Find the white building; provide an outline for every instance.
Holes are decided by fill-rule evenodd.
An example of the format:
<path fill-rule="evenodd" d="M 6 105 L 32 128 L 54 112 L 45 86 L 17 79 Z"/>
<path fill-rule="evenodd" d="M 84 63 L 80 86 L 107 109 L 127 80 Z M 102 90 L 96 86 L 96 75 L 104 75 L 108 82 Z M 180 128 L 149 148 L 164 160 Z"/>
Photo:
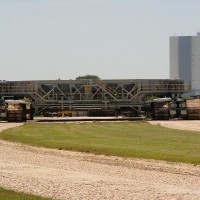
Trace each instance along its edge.
<path fill-rule="evenodd" d="M 174 36 L 170 37 L 170 78 L 179 78 L 184 79 L 185 84 L 191 84 L 192 88 L 192 92 L 188 95 L 200 95 L 200 33 L 197 33 L 197 36 Z"/>

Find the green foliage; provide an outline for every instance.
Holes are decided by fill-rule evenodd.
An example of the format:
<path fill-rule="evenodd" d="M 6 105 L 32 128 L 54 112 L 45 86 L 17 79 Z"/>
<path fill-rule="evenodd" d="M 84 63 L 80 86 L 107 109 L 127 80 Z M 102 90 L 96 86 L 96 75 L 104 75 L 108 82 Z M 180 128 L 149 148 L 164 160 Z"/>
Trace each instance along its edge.
<path fill-rule="evenodd" d="M 51 200 L 48 198 L 43 198 L 39 196 L 27 194 L 19 192 L 15 192 L 11 190 L 7 190 L 2 188 L 0 188 L 0 199 L 3 200 Z"/>
<path fill-rule="evenodd" d="M 20 142 L 32 145 L 44 147 L 77 151 L 94 153 L 97 154 L 114 155 L 118 156 L 143 158 L 182 162 L 200 164 L 200 136 L 199 132 L 185 131 L 170 129 L 159 126 L 151 125 L 145 122 L 94 122 L 92 123 L 80 123 L 58 124 L 27 124 L 4 131 L 0 133 L 0 138 L 2 139 Z"/>
<path fill-rule="evenodd" d="M 86 80 L 84 79 L 89 80 L 87 79 L 92 80 L 100 80 L 100 78 L 96 75 L 87 75 L 83 76 L 80 76 L 75 79 L 78 80 Z"/>

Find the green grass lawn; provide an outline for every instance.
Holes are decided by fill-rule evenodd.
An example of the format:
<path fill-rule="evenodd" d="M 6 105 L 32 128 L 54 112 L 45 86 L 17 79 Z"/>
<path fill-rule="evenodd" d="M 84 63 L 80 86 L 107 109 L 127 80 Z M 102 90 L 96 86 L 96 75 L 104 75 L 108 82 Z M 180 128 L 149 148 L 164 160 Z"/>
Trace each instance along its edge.
<path fill-rule="evenodd" d="M 0 187 L 0 200 L 51 200 L 48 198 L 44 198 L 37 196 L 28 194 L 15 192 L 11 190 L 4 189 Z"/>
<path fill-rule="evenodd" d="M 171 161 L 200 164 L 200 132 L 185 131 L 170 129 L 159 126 L 151 125 L 145 122 L 95 122 L 91 123 L 80 123 L 58 124 L 27 124 L 4 131 L 0 133 L 0 138 L 6 140 L 15 141 L 37 146 L 41 146 L 51 148 L 61 149 L 93 153 L 98 154 L 113 155 L 127 157 L 146 158 Z"/>

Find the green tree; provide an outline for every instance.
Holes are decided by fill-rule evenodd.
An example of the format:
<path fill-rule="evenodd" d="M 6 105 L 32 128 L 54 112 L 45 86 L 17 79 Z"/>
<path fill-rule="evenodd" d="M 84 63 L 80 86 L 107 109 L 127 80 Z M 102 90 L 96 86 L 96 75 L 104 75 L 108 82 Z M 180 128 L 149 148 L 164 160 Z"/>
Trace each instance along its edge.
<path fill-rule="evenodd" d="M 90 79 L 95 80 L 100 80 L 99 76 L 95 75 L 86 75 L 82 76 L 79 76 L 75 79 L 78 80 L 83 80 L 88 79 L 86 80 Z"/>

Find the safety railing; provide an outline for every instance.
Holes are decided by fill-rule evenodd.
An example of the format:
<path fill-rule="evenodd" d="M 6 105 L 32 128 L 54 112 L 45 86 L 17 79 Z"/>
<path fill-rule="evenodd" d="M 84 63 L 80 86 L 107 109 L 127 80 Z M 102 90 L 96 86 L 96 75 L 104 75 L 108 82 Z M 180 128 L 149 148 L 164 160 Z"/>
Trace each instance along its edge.
<path fill-rule="evenodd" d="M 14 93 L 12 94 L 26 92 L 28 93 L 29 92 L 34 92 L 37 90 L 33 87 L 21 86 L 10 86 L 4 85 L 6 86 L 0 86 L 0 93 Z"/>

